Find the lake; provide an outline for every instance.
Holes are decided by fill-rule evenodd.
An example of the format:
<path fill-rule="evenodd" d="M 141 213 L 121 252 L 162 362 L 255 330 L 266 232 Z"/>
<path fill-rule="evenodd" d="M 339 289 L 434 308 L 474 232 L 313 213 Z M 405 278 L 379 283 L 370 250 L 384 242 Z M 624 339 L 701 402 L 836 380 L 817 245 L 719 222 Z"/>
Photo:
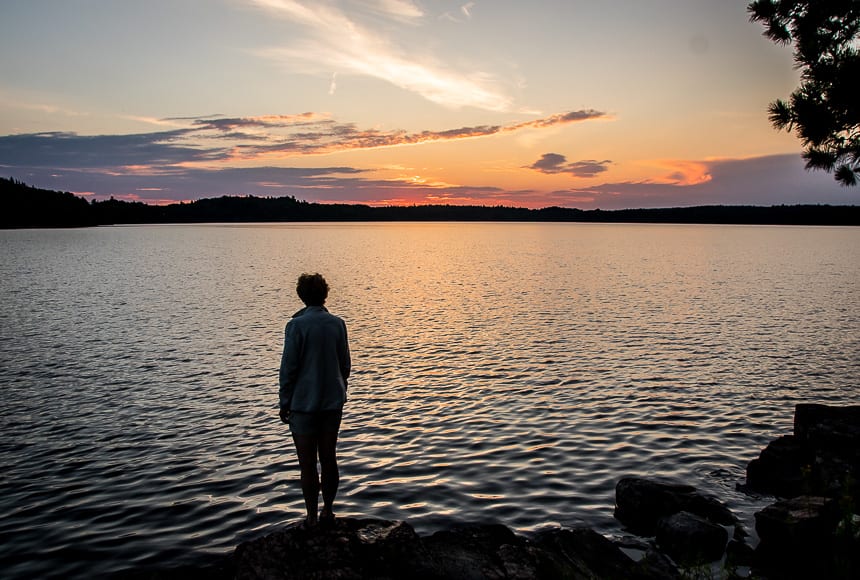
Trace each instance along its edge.
<path fill-rule="evenodd" d="M 624 475 L 674 476 L 723 499 L 752 531 L 752 514 L 771 498 L 746 496 L 734 488 L 745 478 L 745 466 L 769 440 L 792 430 L 793 408 L 797 402 L 860 404 L 860 228 L 822 227 L 494 223 L 301 224 L 182 225 L 0 231 L 0 420 L 0 568 L 5 578 L 102 575 L 131 567 L 193 563 L 304 517 L 298 470 L 287 428 L 277 418 L 277 374 L 286 320 L 301 306 L 293 291 L 298 273 L 320 271 L 333 287 L 326 305 L 348 324 L 354 368 L 339 446 L 341 482 L 336 508 L 338 515 L 407 519 L 423 534 L 458 521 L 498 521 L 527 534 L 545 526 L 586 524 L 611 537 L 624 533 L 613 517 L 614 483 Z"/>

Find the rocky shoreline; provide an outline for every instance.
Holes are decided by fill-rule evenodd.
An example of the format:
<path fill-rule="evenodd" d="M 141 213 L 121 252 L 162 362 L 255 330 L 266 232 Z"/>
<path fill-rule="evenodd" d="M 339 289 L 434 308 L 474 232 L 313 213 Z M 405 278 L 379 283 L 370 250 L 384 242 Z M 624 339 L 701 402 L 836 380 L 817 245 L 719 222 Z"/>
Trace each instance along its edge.
<path fill-rule="evenodd" d="M 795 408 L 794 433 L 771 442 L 747 467 L 747 482 L 738 487 L 745 491 L 774 495 L 777 501 L 755 514 L 755 528 L 760 540 L 755 548 L 747 542 L 748 535 L 735 515 L 718 499 L 679 482 L 642 478 L 622 478 L 616 485 L 615 517 L 638 539 L 614 542 L 588 528 L 554 528 L 525 537 L 500 524 L 469 524 L 420 537 L 407 522 L 374 519 L 340 518 L 332 526 L 307 529 L 296 524 L 239 545 L 233 554 L 206 567 L 129 571 L 120 578 L 193 578 L 249 580 L 315 578 L 321 579 L 446 578 L 479 579 L 530 578 L 613 579 L 731 578 L 860 578 L 860 518 L 856 501 L 860 487 L 860 406 L 838 407 L 802 403 Z"/>

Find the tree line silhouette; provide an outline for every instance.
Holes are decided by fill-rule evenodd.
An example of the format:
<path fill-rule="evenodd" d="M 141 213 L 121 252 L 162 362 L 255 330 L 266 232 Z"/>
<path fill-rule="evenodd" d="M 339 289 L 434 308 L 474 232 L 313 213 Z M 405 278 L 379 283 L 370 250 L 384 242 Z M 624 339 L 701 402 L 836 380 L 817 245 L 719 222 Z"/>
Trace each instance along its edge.
<path fill-rule="evenodd" d="M 739 224 L 860 225 L 860 206 L 802 205 L 756 206 L 726 206 L 722 205 L 666 208 L 610 210 L 585 210 L 557 207 L 536 209 L 502 206 L 419 205 L 374 207 L 362 204 L 322 204 L 299 200 L 294 197 L 223 196 L 161 206 L 115 199 L 88 201 L 71 193 L 36 188 L 14 179 L 0 178 L 0 228 L 17 228 L 81 227 L 103 225 L 127 224 L 275 222 L 358 221 L 498 221 Z"/>

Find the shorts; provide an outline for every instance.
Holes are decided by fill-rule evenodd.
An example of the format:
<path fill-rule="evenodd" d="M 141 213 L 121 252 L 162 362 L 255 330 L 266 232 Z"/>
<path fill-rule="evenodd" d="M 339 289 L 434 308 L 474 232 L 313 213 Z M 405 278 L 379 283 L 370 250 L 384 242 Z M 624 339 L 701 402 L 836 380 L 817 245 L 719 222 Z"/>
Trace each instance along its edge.
<path fill-rule="evenodd" d="M 301 412 L 291 411 L 289 418 L 289 425 L 291 433 L 297 435 L 318 435 L 322 433 L 338 433 L 342 418 L 342 409 L 337 410 L 314 412 Z"/>

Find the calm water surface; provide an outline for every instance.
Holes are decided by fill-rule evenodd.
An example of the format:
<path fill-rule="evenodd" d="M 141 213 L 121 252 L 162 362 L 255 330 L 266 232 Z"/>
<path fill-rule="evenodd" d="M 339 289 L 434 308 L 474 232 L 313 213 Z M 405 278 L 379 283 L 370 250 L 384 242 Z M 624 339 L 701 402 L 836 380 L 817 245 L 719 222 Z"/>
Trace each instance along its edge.
<path fill-rule="evenodd" d="M 409 520 L 422 533 L 458 520 L 499 521 L 526 533 L 549 525 L 587 524 L 610 536 L 623 533 L 612 517 L 615 482 L 624 475 L 675 476 L 723 498 L 752 529 L 752 513 L 769 500 L 736 492 L 747 464 L 771 438 L 791 431 L 793 407 L 798 402 L 859 403 L 860 390 L 860 228 L 559 224 L 394 223 L 158 226 L 57 230 L 0 231 L 0 421 L 0 572 L 4 578 L 97 575 L 138 566 L 192 563 L 304 516 L 296 463 L 285 427 L 277 420 L 277 375 L 284 323 L 301 306 L 294 295 L 294 279 L 303 271 L 322 271 L 333 287 L 328 304 L 349 326 L 355 368 L 339 446 L 342 476 L 338 514 Z"/>

